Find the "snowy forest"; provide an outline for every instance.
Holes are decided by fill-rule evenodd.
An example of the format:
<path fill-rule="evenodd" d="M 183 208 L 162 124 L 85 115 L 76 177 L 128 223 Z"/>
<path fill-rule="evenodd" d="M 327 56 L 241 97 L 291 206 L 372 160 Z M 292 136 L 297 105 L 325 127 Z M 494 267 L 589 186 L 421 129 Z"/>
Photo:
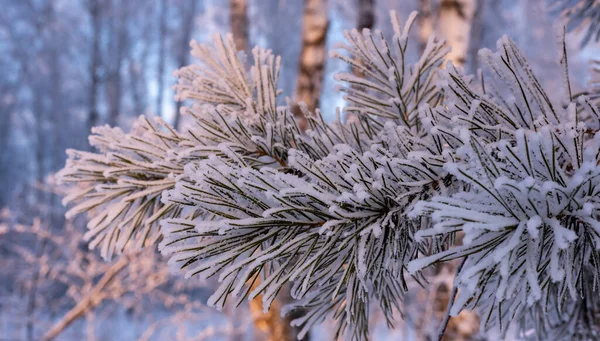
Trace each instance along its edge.
<path fill-rule="evenodd" d="M 341 340 L 600 340 L 600 1 L 587 0 L 3 0 L 0 17 L 0 340 L 175 341 L 202 340 L 244 341 Z"/>

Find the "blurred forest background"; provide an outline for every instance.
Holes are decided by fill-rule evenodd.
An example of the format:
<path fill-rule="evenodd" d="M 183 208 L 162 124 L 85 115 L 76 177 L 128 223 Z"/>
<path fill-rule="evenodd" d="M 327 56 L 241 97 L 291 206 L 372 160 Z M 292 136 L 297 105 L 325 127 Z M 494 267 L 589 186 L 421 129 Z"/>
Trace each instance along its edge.
<path fill-rule="evenodd" d="M 509 34 L 534 62 L 533 69 L 546 84 L 561 86 L 557 75 L 543 73 L 557 58 L 557 27 L 561 22 L 558 16 L 549 12 L 543 0 L 145 0 L 1 0 L 0 15 L 0 340 L 225 340 L 276 339 L 277 328 L 284 328 L 251 306 L 217 312 L 204 306 L 210 284 L 172 279 L 165 261 L 154 249 L 127 255 L 107 264 L 83 242 L 85 219 L 65 219 L 53 173 L 64 165 L 66 148 L 87 149 L 87 137 L 92 126 L 108 124 L 127 130 L 139 115 L 161 116 L 179 128 L 187 123 L 178 113 L 182 103 L 176 102 L 171 88 L 175 82 L 173 71 L 194 61 L 189 54 L 189 40 L 208 41 L 216 33 L 235 32 L 237 46 L 248 53 L 253 45 L 270 48 L 282 58 L 281 88 L 292 101 L 306 101 L 311 108 L 320 107 L 327 120 L 335 119 L 335 108 L 344 106 L 342 95 L 336 91 L 333 75 L 346 67 L 338 61 L 326 59 L 327 52 L 343 41 L 343 29 L 368 28 L 391 34 L 389 10 L 396 10 L 403 19 L 413 10 L 421 10 L 417 30 L 413 31 L 411 57 L 415 59 L 427 36 L 433 32 L 443 36 L 460 30 L 463 39 L 447 36 L 454 49 L 450 59 L 474 73 L 478 68 L 477 51 L 483 47 L 493 48 L 501 34 Z M 419 329 L 427 329 L 437 313 L 414 306 L 407 319 L 392 332 L 385 330 L 385 321 L 374 320 L 373 340 L 419 340 Z M 576 32 L 568 35 L 570 66 L 576 90 L 583 90 L 591 79 L 592 56 L 598 55 L 598 46 L 593 43 L 580 50 L 580 35 Z M 454 329 L 465 338 L 471 338 L 474 323 L 467 321 Z M 436 296 L 435 288 L 426 293 L 415 289 L 415 297 L 407 303 Z M 317 341 L 331 335 L 326 324 L 311 337 Z M 440 276 L 440 284 L 451 278 Z"/>

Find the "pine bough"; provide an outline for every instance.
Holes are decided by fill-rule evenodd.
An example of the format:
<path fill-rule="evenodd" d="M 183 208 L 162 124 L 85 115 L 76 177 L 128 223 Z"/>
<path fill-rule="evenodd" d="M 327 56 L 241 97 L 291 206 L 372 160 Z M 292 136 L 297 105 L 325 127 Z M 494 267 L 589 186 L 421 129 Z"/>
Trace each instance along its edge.
<path fill-rule="evenodd" d="M 192 122 L 180 133 L 159 119 L 140 118 L 130 133 L 107 127 L 96 128 L 89 140 L 100 152 L 69 151 L 69 161 L 60 174 L 63 182 L 72 184 L 66 203 L 75 203 L 67 215 L 87 212 L 90 217 L 88 237 L 107 259 L 128 249 L 156 244 L 187 277 L 217 277 L 220 283 L 208 303 L 220 309 L 229 298 L 240 302 L 262 293 L 265 310 L 287 283 L 295 300 L 286 311 L 302 307 L 306 313 L 291 323 L 303 327 L 303 333 L 327 317 L 335 319 L 339 334 L 359 341 L 367 338 L 370 306 L 379 306 L 391 327 L 394 314 L 402 311 L 402 299 L 410 280 L 426 285 L 422 270 L 433 264 L 460 258 L 465 261 L 453 283 L 461 290 L 450 312 L 453 316 L 464 309 L 476 309 L 482 318 L 482 329 L 506 332 L 512 321 L 521 321 L 521 334 L 534 328 L 534 335 L 594 337 L 599 326 L 593 324 L 598 305 L 596 288 L 600 271 L 600 156 L 599 111 L 587 97 L 572 98 L 565 51 L 557 75 L 566 81 L 560 97 L 545 91 L 514 42 L 505 36 L 498 41 L 497 52 L 480 51 L 487 70 L 474 77 L 441 62 L 448 50 L 443 41 L 432 36 L 420 58 L 411 65 L 406 59 L 409 32 L 417 14 L 411 14 L 403 28 L 393 12 L 394 39 L 387 42 L 379 31 L 346 32 L 347 46 L 331 55 L 347 62 L 363 76 L 337 74 L 346 95 L 348 120 L 326 124 L 320 114 L 304 111 L 310 128 L 303 133 L 277 87 L 280 60 L 265 49 L 253 49 L 253 66 L 246 72 L 244 55 L 236 53 L 232 36 L 218 37 L 209 45 L 193 43 L 192 53 L 201 63 L 179 69 L 178 98 L 194 101 L 183 109 Z"/>

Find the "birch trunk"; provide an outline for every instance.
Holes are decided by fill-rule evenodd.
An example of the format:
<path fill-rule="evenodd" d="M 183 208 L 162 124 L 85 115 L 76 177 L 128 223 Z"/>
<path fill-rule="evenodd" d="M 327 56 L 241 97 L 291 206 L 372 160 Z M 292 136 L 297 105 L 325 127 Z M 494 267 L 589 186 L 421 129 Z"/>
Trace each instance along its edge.
<path fill-rule="evenodd" d="M 434 20 L 432 10 L 432 5 L 431 0 L 419 0 L 418 5 L 419 15 L 417 19 L 418 33 L 419 53 L 423 53 L 428 39 L 434 32 Z"/>
<path fill-rule="evenodd" d="M 477 10 L 477 0 L 441 0 L 434 6 L 431 0 L 420 0 L 420 5 L 425 8 L 425 15 L 421 22 L 419 33 L 422 51 L 430 35 L 434 33 L 445 39 L 451 50 L 446 57 L 446 61 L 450 61 L 455 67 L 464 67 L 472 52 L 470 48 L 471 30 Z M 435 270 L 436 275 L 439 279 L 434 287 L 434 312 L 437 321 L 443 321 L 447 326 L 441 340 L 474 340 L 478 332 L 479 322 L 478 316 L 474 312 L 464 311 L 459 315 L 448 320 L 446 316 L 448 303 L 453 297 L 452 287 L 453 283 L 452 279 L 458 263 L 453 262 L 437 266 Z"/>
<path fill-rule="evenodd" d="M 246 0 L 230 0 L 230 23 L 231 29 L 236 47 L 237 51 L 247 51 L 248 47 L 248 27 L 247 4 Z"/>
<path fill-rule="evenodd" d="M 299 120 L 299 125 L 302 130 L 306 129 L 307 123 L 302 114 L 298 105 L 299 101 L 305 103 L 309 111 L 314 112 L 319 106 L 319 100 L 322 88 L 326 57 L 325 47 L 329 23 L 326 0 L 305 0 L 302 30 L 302 46 L 299 61 L 299 71 L 296 89 L 295 104 L 292 109 L 295 115 Z M 304 314 L 303 310 L 298 310 L 291 314 L 288 318 L 293 319 Z M 306 335 L 303 340 L 309 340 L 309 335 Z M 297 333 L 296 329 L 293 334 Z"/>
<path fill-rule="evenodd" d="M 444 38 L 452 49 L 447 56 L 447 60 L 452 62 L 456 66 L 463 67 L 467 59 L 469 44 L 470 32 L 475 10 L 475 0 L 441 0 L 439 4 L 437 32 Z"/>
<path fill-rule="evenodd" d="M 304 102 L 310 111 L 313 111 L 319 107 L 319 98 L 321 93 L 326 54 L 325 47 L 327 32 L 329 24 L 326 0 L 306 0 L 303 19 L 302 38 L 302 47 L 300 57 L 299 73 L 297 83 L 295 102 Z M 299 110 L 296 108 L 294 113 L 299 114 Z"/>

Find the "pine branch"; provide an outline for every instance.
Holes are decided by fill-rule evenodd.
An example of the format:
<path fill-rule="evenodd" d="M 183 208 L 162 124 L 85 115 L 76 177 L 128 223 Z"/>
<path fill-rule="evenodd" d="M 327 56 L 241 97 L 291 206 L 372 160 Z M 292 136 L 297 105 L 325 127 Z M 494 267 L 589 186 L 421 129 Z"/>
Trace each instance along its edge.
<path fill-rule="evenodd" d="M 139 248 L 154 244 L 160 237 L 159 219 L 179 214 L 179 210 L 174 205 L 162 205 L 160 201 L 161 193 L 175 184 L 174 177 L 183 173 L 183 164 L 177 159 L 178 145 L 183 137 L 158 118 L 153 121 L 141 117 L 134 126 L 131 134 L 124 134 L 119 128 L 100 127 L 94 128 L 90 141 L 93 146 L 100 150 L 101 154 L 72 150 L 68 150 L 69 159 L 66 166 L 58 175 L 61 182 L 71 185 L 62 203 L 77 203 L 67 213 L 67 217 L 88 211 L 90 218 L 86 239 L 92 239 L 91 246 L 102 245 L 102 256 L 108 259 L 116 252 L 120 253 L 128 247 Z"/>
<path fill-rule="evenodd" d="M 365 76 L 359 77 L 350 73 L 342 73 L 335 76 L 337 80 L 347 84 L 340 89 L 348 94 L 343 98 L 351 104 L 344 109 L 348 113 L 357 115 L 361 120 L 375 121 L 370 124 L 376 124 L 377 120 L 373 116 L 391 119 L 407 127 L 416 127 L 418 123 L 416 112 L 419 106 L 424 103 L 429 103 L 433 104 L 439 101 L 439 95 L 435 83 L 436 72 L 448 52 L 448 48 L 443 41 L 433 36 L 429 40 L 420 58 L 415 64 L 411 65 L 406 62 L 409 34 L 417 15 L 414 11 L 401 30 L 400 21 L 396 13 L 390 13 L 395 35 L 392 42 L 387 43 L 381 32 L 377 31 L 373 33 L 367 28 L 360 32 L 356 30 L 344 32 L 345 37 L 349 44 L 341 46 L 343 51 L 336 51 L 331 53 L 332 57 L 340 59 Z M 350 57 L 346 56 L 344 52 L 348 52 Z"/>
<path fill-rule="evenodd" d="M 378 305 L 390 326 L 396 312 L 401 312 L 408 281 L 426 282 L 420 270 L 434 263 L 465 257 L 456 277 L 453 292 L 458 292 L 448 314 L 454 315 L 466 308 L 480 311 L 484 329 L 498 328 L 503 334 L 515 318 L 536 314 L 536 322 L 544 326 L 571 318 L 578 323 L 581 305 L 595 302 L 588 298 L 589 282 L 582 274 L 591 270 L 594 284 L 600 272 L 600 181 L 600 134 L 596 134 L 600 115 L 592 99 L 572 95 L 564 37 L 560 74 L 565 83 L 560 96 L 549 95 L 514 42 L 505 36 L 499 42 L 497 52 L 479 52 L 488 69 L 474 78 L 451 66 L 439 69 L 447 49 L 444 42 L 432 36 L 415 64 L 406 62 L 409 33 L 416 14 L 410 16 L 402 29 L 395 13 L 391 13 L 395 37 L 388 43 L 380 32 L 346 32 L 347 46 L 332 55 L 349 63 L 358 73 L 337 75 L 346 93 L 348 119 L 327 124 L 319 112 L 312 113 L 301 107 L 310 128 L 304 134 L 277 88 L 280 61 L 269 50 L 253 49 L 254 64 L 246 72 L 244 55 L 236 52 L 232 36 L 216 36 L 211 44 L 192 43 L 193 53 L 201 63 L 178 70 L 177 97 L 194 102 L 183 110 L 192 121 L 181 134 L 161 121 L 140 120 L 129 135 L 116 128 L 97 128 L 91 140 L 100 153 L 72 151 L 66 168 L 60 173 L 63 181 L 74 185 L 65 202 L 76 202 L 69 215 L 86 212 L 91 217 L 88 235 L 107 258 L 132 246 L 139 248 L 161 241 L 159 247 L 187 277 L 218 278 L 219 284 L 208 303 L 220 309 L 229 298 L 239 302 L 262 295 L 264 310 L 287 284 L 295 301 L 283 310 L 303 309 L 306 313 L 292 322 L 305 332 L 328 317 L 336 321 L 336 336 L 367 340 L 370 305 Z M 550 305 L 561 313 L 546 316 L 537 311 Z M 455 233 L 464 234 L 463 245 L 454 245 Z"/>
<path fill-rule="evenodd" d="M 447 73 L 449 100 L 455 99 L 451 106 L 423 110 L 428 117 L 427 124 L 434 128 L 436 139 L 456 148 L 455 161 L 444 164 L 444 169 L 464 184 L 461 191 L 418 203 L 411 216 L 430 216 L 434 224 L 430 228 L 417 232 L 416 238 L 433 238 L 459 231 L 464 233 L 464 244 L 412 261 L 409 265 L 409 271 L 419 270 L 431 264 L 469 256 L 456 280 L 460 293 L 450 313 L 455 316 L 464 307 L 479 310 L 485 328 L 498 328 L 504 333 L 515 317 L 525 316 L 534 306 L 545 304 L 555 291 L 563 297 L 554 301 L 559 311 L 580 295 L 583 284 L 580 274 L 587 268 L 596 266 L 597 251 L 584 252 L 580 250 L 598 250 L 599 233 L 597 192 L 599 187 L 598 146 L 600 135 L 590 136 L 582 117 L 593 117 L 597 109 L 583 97 L 584 108 L 577 109 L 574 102 L 564 106 L 553 102 L 533 75 L 525 59 L 512 41 L 502 38 L 498 53 L 482 52 L 494 74 L 510 91 L 506 95 L 492 89 L 494 82 L 486 82 L 485 87 L 474 87 L 454 69 Z M 566 71 L 566 56 L 562 65 Z M 570 90 L 565 100 L 571 100 Z"/>

